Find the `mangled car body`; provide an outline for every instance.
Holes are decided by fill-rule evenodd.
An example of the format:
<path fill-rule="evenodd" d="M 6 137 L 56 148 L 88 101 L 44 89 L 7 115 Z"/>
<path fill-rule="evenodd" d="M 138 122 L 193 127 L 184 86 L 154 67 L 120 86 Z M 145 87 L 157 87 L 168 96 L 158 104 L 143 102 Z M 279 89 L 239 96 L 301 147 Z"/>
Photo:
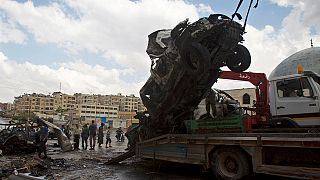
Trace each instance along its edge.
<path fill-rule="evenodd" d="M 2 150 L 2 153 L 6 155 L 8 154 L 23 153 L 31 153 L 36 151 L 38 146 L 36 141 L 37 135 L 38 123 L 46 124 L 49 128 L 51 132 L 52 131 L 57 135 L 58 139 L 58 143 L 63 151 L 68 151 L 72 150 L 72 146 L 70 141 L 67 137 L 61 130 L 60 128 L 53 124 L 49 122 L 39 118 L 37 123 L 30 123 L 32 122 L 21 124 L 16 124 L 14 123 L 5 125 L 8 127 L 0 131 L 0 150 Z"/>
<path fill-rule="evenodd" d="M 171 30 L 159 30 L 149 35 L 149 41 L 147 49 L 147 53 L 152 61 L 151 68 L 151 75 L 140 91 L 141 98 L 148 111 L 149 116 L 141 122 L 141 128 L 146 138 L 153 137 L 157 135 L 173 132 L 182 134 L 185 130 L 183 120 L 192 118 L 193 112 L 199 103 L 206 95 L 219 76 L 220 67 L 224 66 L 228 66 L 231 70 L 239 72 L 246 70 L 249 66 L 251 62 L 250 52 L 244 46 L 240 44 L 243 40 L 244 29 L 241 25 L 225 15 L 219 14 L 213 14 L 208 17 L 202 18 L 193 23 L 189 23 L 188 20 L 183 21 Z"/>

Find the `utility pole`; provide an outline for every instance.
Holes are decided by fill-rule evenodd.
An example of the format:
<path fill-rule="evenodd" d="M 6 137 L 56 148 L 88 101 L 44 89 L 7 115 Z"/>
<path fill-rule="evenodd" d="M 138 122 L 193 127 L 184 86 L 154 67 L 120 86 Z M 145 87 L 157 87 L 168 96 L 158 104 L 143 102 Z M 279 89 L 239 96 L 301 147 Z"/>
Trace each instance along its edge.
<path fill-rule="evenodd" d="M 94 93 L 93 95 L 93 99 L 95 104 L 95 121 L 96 123 L 97 113 L 97 102 L 94 97 Z"/>
<path fill-rule="evenodd" d="M 132 112 L 133 100 L 133 96 L 131 94 L 131 104 L 130 108 L 131 106 L 130 111 L 130 115 L 131 127 L 132 125 Z"/>

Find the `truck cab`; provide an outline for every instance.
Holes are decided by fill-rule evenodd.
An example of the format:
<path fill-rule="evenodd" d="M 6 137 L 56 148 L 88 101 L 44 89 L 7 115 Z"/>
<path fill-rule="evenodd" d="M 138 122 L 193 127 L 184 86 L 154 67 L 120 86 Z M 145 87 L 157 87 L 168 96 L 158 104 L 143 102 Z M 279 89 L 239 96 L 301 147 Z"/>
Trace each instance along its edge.
<path fill-rule="evenodd" d="M 269 80 L 270 84 L 269 88 L 270 108 L 270 112 L 272 117 L 289 117 L 293 119 L 299 126 L 304 127 L 313 127 L 320 126 L 320 97 L 319 99 L 320 91 L 320 77 L 317 73 L 310 71 L 305 71 L 298 74 L 289 75 L 275 78 Z"/>

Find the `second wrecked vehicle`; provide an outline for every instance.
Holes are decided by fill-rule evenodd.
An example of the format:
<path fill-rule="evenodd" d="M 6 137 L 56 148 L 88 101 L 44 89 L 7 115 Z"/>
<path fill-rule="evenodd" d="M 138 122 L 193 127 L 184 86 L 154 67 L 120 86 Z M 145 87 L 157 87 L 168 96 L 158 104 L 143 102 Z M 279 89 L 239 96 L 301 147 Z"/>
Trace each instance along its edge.
<path fill-rule="evenodd" d="M 45 124 L 49 127 L 50 131 L 54 133 L 57 137 L 58 143 L 63 151 L 68 151 L 72 150 L 72 145 L 70 141 L 67 137 L 61 130 L 60 128 L 53 124 L 47 121 L 38 118 L 38 122 L 34 124 L 35 123 L 14 124 L 16 123 L 6 124 L 7 127 L 0 132 L 0 149 L 4 155 L 10 154 L 21 153 L 32 153 L 37 151 L 36 135 L 39 122 L 40 123 Z"/>

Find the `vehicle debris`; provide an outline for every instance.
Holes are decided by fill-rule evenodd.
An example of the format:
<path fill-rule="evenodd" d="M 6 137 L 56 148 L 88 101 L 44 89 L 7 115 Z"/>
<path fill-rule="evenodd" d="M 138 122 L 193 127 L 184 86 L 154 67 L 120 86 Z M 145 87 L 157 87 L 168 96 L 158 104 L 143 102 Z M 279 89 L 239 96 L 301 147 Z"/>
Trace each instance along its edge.
<path fill-rule="evenodd" d="M 48 125 L 49 129 L 57 135 L 58 139 L 58 143 L 63 151 L 68 151 L 72 150 L 72 146 L 70 140 L 66 136 L 60 129 L 60 128 L 53 124 L 49 122 L 39 118 L 37 123 L 32 122 L 28 122 L 23 124 L 17 123 L 6 124 L 6 128 L 0 131 L 0 147 L 2 154 L 6 155 L 11 154 L 19 154 L 34 153 L 37 149 L 36 136 L 38 125 L 36 124 L 40 122 Z"/>

